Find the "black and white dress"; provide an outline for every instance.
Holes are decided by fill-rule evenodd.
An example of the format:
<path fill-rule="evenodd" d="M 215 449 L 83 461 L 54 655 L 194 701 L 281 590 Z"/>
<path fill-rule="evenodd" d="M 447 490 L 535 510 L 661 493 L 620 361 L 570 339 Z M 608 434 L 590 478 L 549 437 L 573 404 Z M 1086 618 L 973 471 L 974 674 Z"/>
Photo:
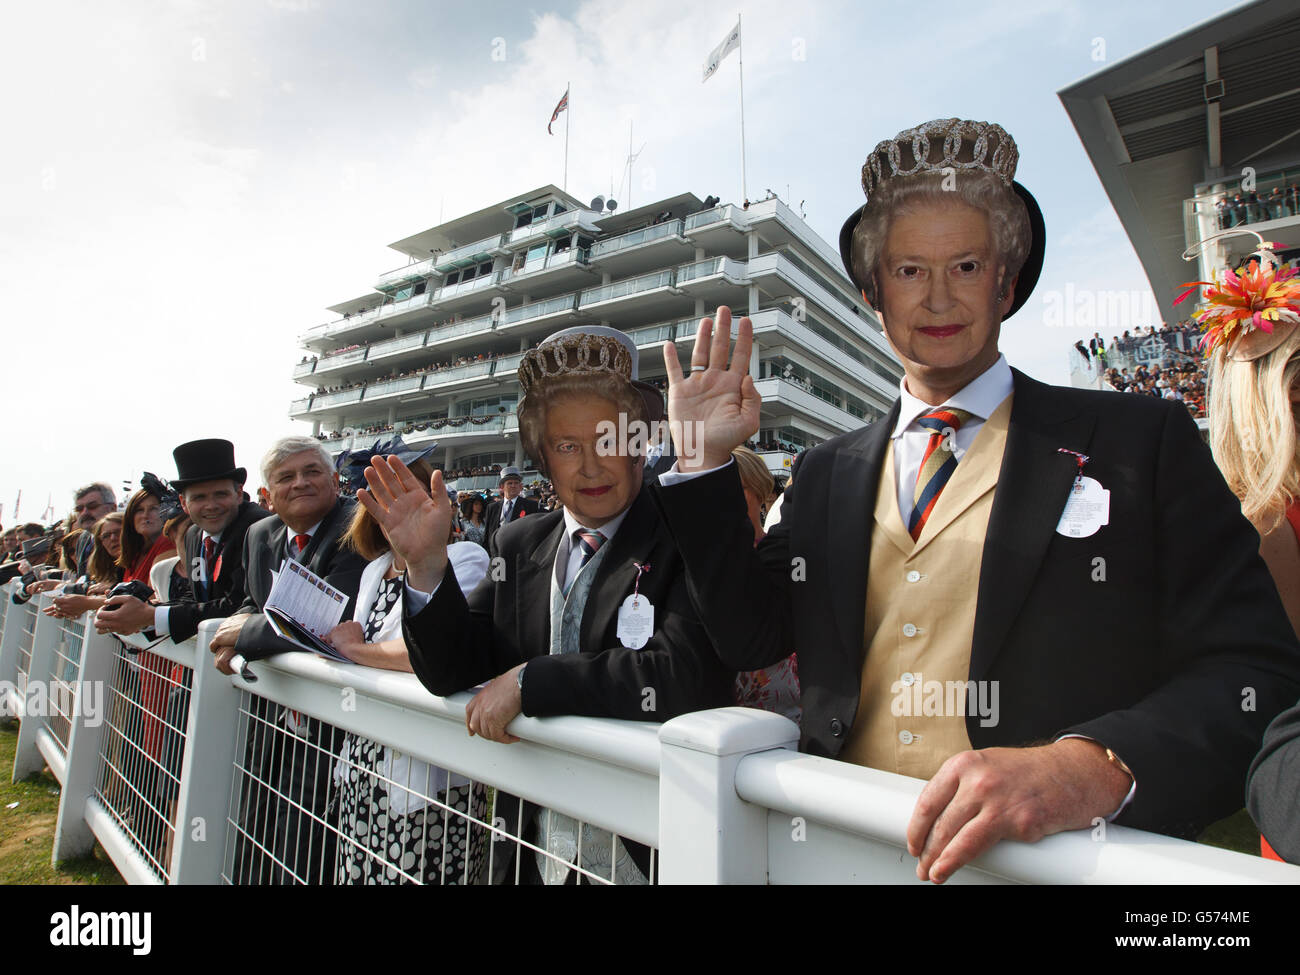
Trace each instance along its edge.
<path fill-rule="evenodd" d="M 335 771 L 339 805 L 338 820 L 340 833 L 335 878 L 336 884 L 477 883 L 486 857 L 487 831 L 465 817 L 486 823 L 487 805 L 486 789 L 359 735 L 347 734 Z M 365 640 L 373 642 L 391 613 L 401 614 L 401 576 L 380 581 L 375 599 L 364 624 Z"/>

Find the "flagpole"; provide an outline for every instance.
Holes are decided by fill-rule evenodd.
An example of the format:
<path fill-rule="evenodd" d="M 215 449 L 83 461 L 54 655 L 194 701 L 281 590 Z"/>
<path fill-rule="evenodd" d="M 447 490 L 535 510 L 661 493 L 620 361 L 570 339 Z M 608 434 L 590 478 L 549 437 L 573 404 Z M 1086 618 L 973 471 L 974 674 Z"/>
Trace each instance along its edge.
<path fill-rule="evenodd" d="M 564 174 L 562 188 L 567 193 L 567 167 L 569 136 L 569 127 L 572 110 L 571 105 L 571 99 L 569 99 L 570 89 L 570 83 L 566 83 L 566 107 L 565 111 L 566 125 L 565 151 L 564 158 Z"/>
<path fill-rule="evenodd" d="M 740 15 L 738 13 L 738 29 L 739 35 L 738 46 L 740 89 L 741 150 L 742 154 L 742 195 L 744 200 L 748 200 L 747 190 L 745 144 L 744 106 L 743 97 L 743 28 Z"/>

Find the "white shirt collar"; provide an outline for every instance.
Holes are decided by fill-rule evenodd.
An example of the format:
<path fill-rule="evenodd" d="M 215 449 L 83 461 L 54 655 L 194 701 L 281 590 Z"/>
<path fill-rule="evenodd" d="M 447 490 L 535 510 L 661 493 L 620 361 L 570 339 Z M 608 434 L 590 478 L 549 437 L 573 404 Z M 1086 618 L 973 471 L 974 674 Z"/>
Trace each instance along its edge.
<path fill-rule="evenodd" d="M 963 409 L 985 421 L 1013 391 L 1014 385 L 1012 374 L 1004 355 L 999 355 L 998 359 L 987 369 L 941 405 Z M 900 381 L 900 412 L 891 436 L 896 439 L 919 418 L 936 407 L 913 396 L 907 389 L 905 379 Z"/>
<path fill-rule="evenodd" d="M 589 529 L 575 518 L 567 508 L 562 509 L 566 530 L 566 537 L 572 539 L 573 533 L 580 528 L 602 534 L 607 541 L 611 541 L 630 510 L 630 506 L 601 527 L 594 529 Z"/>

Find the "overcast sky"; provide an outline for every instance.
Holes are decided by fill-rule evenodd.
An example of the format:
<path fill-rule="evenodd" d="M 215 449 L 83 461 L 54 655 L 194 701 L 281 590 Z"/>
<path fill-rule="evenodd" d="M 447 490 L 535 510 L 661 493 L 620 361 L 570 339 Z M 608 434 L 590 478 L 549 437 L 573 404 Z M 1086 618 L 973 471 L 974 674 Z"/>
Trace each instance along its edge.
<path fill-rule="evenodd" d="M 1046 327 L 1043 296 L 1071 288 L 1133 291 L 1135 311 L 1152 305 L 1146 280 L 1057 97 L 1059 89 L 1232 6 L 1220 0 L 938 3 L 909 7 L 891 3 L 755 0 L 738 4 L 613 0 L 548 5 L 320 0 L 194 0 L 187 2 L 29 2 L 4 7 L 5 56 L 0 62 L 5 151 L 0 154 L 0 280 L 7 411 L 0 438 L 0 520 L 8 527 L 19 488 L 24 519 L 39 517 L 51 494 L 56 516 L 69 510 L 71 488 L 88 480 L 137 481 L 143 469 L 174 477 L 171 447 L 188 439 L 231 438 L 255 488 L 258 459 L 274 437 L 311 428 L 288 419 L 298 334 L 333 317 L 324 307 L 367 292 L 379 272 L 406 263 L 387 243 L 562 176 L 563 139 L 545 131 L 555 101 L 572 84 L 569 190 L 583 200 L 619 187 L 631 121 L 642 153 L 620 203 L 637 205 L 684 191 L 741 201 L 736 55 L 706 85 L 699 81 L 704 58 L 742 14 L 749 188 L 752 198 L 770 187 L 805 211 L 813 228 L 833 244 L 844 217 L 862 201 L 857 172 L 874 143 L 918 122 L 947 115 L 998 121 L 1022 150 L 1018 179 L 1038 196 L 1049 231 L 1045 271 L 1033 300 L 1003 330 L 1002 346 L 1012 364 L 1047 382 L 1066 382 L 1066 349 L 1093 328 Z M 1107 337 L 1146 319 L 1101 327 Z"/>

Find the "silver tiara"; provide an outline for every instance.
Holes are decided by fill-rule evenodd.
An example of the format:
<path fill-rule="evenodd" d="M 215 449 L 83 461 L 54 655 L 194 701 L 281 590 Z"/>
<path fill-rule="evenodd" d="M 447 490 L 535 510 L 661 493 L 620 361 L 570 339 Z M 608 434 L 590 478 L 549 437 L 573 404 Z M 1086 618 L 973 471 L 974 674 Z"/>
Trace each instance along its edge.
<path fill-rule="evenodd" d="M 1014 139 L 998 124 L 949 118 L 931 121 L 899 133 L 894 139 L 879 142 L 862 167 L 862 186 L 869 202 L 882 183 L 897 177 L 949 170 L 977 170 L 993 174 L 1009 187 L 1014 177 L 1018 161 L 1018 152 Z"/>
<path fill-rule="evenodd" d="M 522 394 L 526 396 L 531 388 L 546 378 L 571 374 L 613 373 L 630 382 L 632 370 L 631 356 L 626 347 L 614 337 L 581 333 L 570 333 L 543 343 L 523 356 L 517 372 Z"/>

